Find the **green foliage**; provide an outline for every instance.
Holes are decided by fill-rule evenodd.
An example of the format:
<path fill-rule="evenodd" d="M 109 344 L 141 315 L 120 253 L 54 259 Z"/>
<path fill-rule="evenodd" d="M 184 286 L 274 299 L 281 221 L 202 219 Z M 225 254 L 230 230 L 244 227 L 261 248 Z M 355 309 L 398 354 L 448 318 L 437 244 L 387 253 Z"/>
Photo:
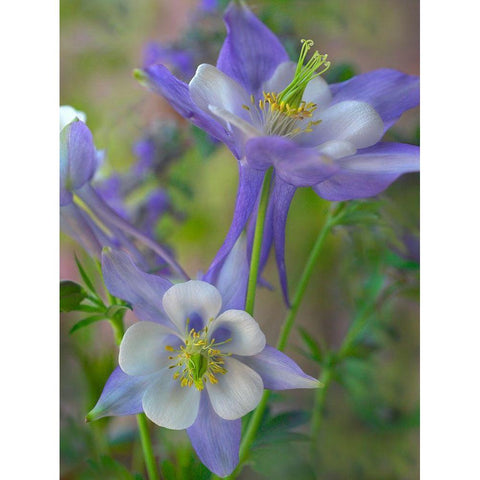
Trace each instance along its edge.
<path fill-rule="evenodd" d="M 324 358 L 324 353 L 323 349 L 310 333 L 306 332 L 308 331 L 302 327 L 298 327 L 299 332 L 302 340 L 307 350 L 308 351 L 302 351 L 303 354 L 312 360 L 322 365 Z"/>
<path fill-rule="evenodd" d="M 106 455 L 101 457 L 99 461 L 90 460 L 88 461 L 89 467 L 88 475 L 90 475 L 88 478 L 92 480 L 144 480 L 143 476 L 139 474 L 131 474 L 125 466 L 116 460 Z"/>
<path fill-rule="evenodd" d="M 87 295 L 85 291 L 82 286 L 72 281 L 60 281 L 60 312 L 69 312 L 78 308 Z"/>
<path fill-rule="evenodd" d="M 90 325 L 99 321 L 107 319 L 105 315 L 92 315 L 81 320 L 74 324 L 75 325 L 71 328 L 69 333 L 71 334 L 80 329 Z"/>
<path fill-rule="evenodd" d="M 310 417 L 309 413 L 305 411 L 299 410 L 297 411 L 293 411 L 285 412 L 269 418 L 264 419 L 264 421 L 254 442 L 254 446 L 257 447 L 261 445 L 265 445 L 285 442 L 300 441 L 308 441 L 308 435 L 290 431 L 307 423 Z"/>

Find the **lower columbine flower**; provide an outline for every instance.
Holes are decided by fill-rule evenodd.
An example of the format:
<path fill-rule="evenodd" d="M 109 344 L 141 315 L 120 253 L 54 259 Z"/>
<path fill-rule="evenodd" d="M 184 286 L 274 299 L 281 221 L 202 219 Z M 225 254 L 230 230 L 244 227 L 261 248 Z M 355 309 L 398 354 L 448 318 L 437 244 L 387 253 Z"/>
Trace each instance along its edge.
<path fill-rule="evenodd" d="M 265 337 L 256 321 L 246 311 L 228 308 L 238 302 L 237 292 L 244 295 L 241 263 L 231 256 L 227 259 L 226 268 L 219 272 L 218 288 L 204 281 L 194 280 L 173 285 L 167 279 L 139 271 L 126 253 L 110 250 L 103 255 L 103 270 L 106 284 L 112 293 L 130 302 L 135 312 L 143 321 L 136 323 L 127 330 L 120 345 L 119 366 L 111 375 L 97 404 L 86 418 L 92 420 L 108 415 L 124 415 L 143 412 L 157 425 L 175 430 L 186 429 L 194 448 L 202 462 L 217 475 L 225 476 L 231 473 L 238 463 L 241 428 L 241 417 L 254 409 L 260 401 L 264 388 L 279 390 L 297 388 L 314 388 L 319 386 L 319 382 L 306 374 L 287 356 L 266 344 Z M 232 251 L 235 257 L 247 256 L 244 241 L 243 246 Z"/>

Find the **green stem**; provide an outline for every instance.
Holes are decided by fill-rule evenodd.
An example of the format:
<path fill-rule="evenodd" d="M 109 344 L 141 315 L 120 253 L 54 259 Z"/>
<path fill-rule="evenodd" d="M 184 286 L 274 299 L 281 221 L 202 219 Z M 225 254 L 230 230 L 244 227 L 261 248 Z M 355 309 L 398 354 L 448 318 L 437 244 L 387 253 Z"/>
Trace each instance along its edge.
<path fill-rule="evenodd" d="M 246 298 L 245 311 L 253 316 L 255 300 L 261 250 L 266 213 L 271 184 L 271 179 L 273 171 L 271 167 L 267 172 L 264 178 L 258 210 L 253 244 L 251 257 L 249 277 Z"/>
<path fill-rule="evenodd" d="M 285 350 L 290 333 L 310 279 L 317 261 L 325 239 L 327 235 L 336 222 L 332 210 L 329 210 L 326 220 L 319 234 L 308 259 L 295 292 L 291 308 L 282 327 L 277 345 L 277 349 L 281 351 Z M 227 478 L 235 479 L 242 470 L 250 448 L 254 441 L 258 430 L 261 424 L 267 405 L 270 394 L 270 391 L 265 390 L 261 399 L 249 422 L 241 443 L 239 455 L 240 460 L 239 464 L 232 474 Z"/>
<path fill-rule="evenodd" d="M 149 480 L 159 480 L 160 478 L 153 451 L 151 440 L 149 435 L 148 426 L 145 414 L 137 414 L 137 420 L 140 436 L 142 448 L 147 470 L 148 474 Z"/>
<path fill-rule="evenodd" d="M 300 306 L 302 302 L 310 279 L 327 235 L 335 224 L 335 220 L 332 215 L 332 210 L 329 210 L 326 220 L 318 236 L 307 261 L 295 292 L 290 310 L 282 327 L 277 345 L 278 350 L 282 351 L 285 349 L 289 336 L 297 315 Z"/>
<path fill-rule="evenodd" d="M 121 316 L 114 316 L 116 317 L 110 319 L 110 323 L 112 327 L 116 344 L 120 346 L 124 333 L 123 313 Z"/>

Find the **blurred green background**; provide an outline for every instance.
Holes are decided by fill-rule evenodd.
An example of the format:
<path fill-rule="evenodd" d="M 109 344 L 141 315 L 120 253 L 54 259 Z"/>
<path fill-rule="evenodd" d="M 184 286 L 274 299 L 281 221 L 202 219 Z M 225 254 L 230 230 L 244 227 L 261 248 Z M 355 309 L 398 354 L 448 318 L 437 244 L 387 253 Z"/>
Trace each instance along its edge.
<path fill-rule="evenodd" d="M 309 460 L 309 446 L 302 437 L 284 436 L 269 445 L 256 446 L 253 466 L 243 471 L 241 479 L 269 478 L 368 479 L 414 479 L 419 477 L 419 366 L 418 269 L 398 260 L 407 254 L 399 239 L 406 234 L 418 235 L 419 205 L 418 174 L 404 176 L 381 195 L 375 208 L 379 219 L 373 226 L 338 228 L 328 239 L 296 322 L 331 348 L 338 347 L 373 275 L 380 270 L 387 280 L 401 278 L 405 286 L 394 297 L 376 308 L 364 340 L 368 353 L 345 362 L 327 395 L 325 418 L 314 462 Z M 142 48 L 148 40 L 177 43 L 190 36 L 190 46 L 198 40 L 198 31 L 205 32 L 205 57 L 198 62 L 214 63 L 224 34 L 220 10 L 198 19 L 198 1 L 62 0 L 61 5 L 60 59 L 61 63 L 61 102 L 85 111 L 98 148 L 106 149 L 107 159 L 102 172 L 126 171 L 135 160 L 131 147 L 156 120 L 171 118 L 184 128 L 189 147 L 179 159 L 169 165 L 159 183 L 167 188 L 184 219 L 167 215 L 158 225 L 158 239 L 173 247 L 180 262 L 192 276 L 207 268 L 222 242 L 231 220 L 237 184 L 237 163 L 225 147 L 211 148 L 209 142 L 174 113 L 164 100 L 144 90 L 132 76 L 132 69 L 141 66 Z M 300 38 L 312 38 L 320 51 L 328 54 L 333 66 L 325 77 L 332 82 L 377 68 L 390 67 L 412 74 L 419 74 L 419 6 L 417 0 L 257 0 L 249 6 L 283 41 L 293 56 Z M 71 335 L 67 334 L 77 316 L 65 313 L 61 321 L 61 470 L 63 479 L 131 478 L 123 468 L 142 474 L 143 466 L 133 417 L 103 419 L 94 424 L 84 424 L 84 416 L 95 403 L 116 360 L 116 349 L 109 325 L 100 323 Z M 308 189 L 298 189 L 292 206 L 287 227 L 287 265 L 292 292 L 330 204 Z M 176 469 L 174 478 L 209 478 L 190 450 L 186 434 L 154 428 L 154 444 L 160 459 L 170 461 L 162 467 Z M 273 256 L 264 274 L 275 290 L 260 289 L 255 316 L 273 345 L 287 311 L 280 296 Z M 387 135 L 386 140 L 419 143 L 418 109 L 407 113 Z M 294 391 L 274 397 L 273 411 L 311 410 L 312 392 Z M 311 375 L 318 376 L 321 366 L 307 355 L 298 330 L 294 330 L 287 352 Z M 78 246 L 62 236 L 61 279 L 78 279 L 72 252 L 89 262 Z M 295 431 L 301 433 L 306 429 L 299 423 Z"/>

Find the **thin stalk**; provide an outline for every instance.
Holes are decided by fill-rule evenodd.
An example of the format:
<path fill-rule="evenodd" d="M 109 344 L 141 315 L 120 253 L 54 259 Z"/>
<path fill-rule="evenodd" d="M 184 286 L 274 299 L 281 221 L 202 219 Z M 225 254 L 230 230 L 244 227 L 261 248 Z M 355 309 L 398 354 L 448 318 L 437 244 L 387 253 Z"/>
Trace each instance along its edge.
<path fill-rule="evenodd" d="M 137 420 L 140 436 L 142 448 L 147 470 L 148 474 L 149 480 L 159 480 L 160 478 L 159 472 L 156 464 L 152 446 L 151 440 L 149 435 L 148 426 L 145 414 L 137 414 Z"/>
<path fill-rule="evenodd" d="M 326 220 L 317 238 L 308 258 L 303 271 L 293 298 L 292 304 L 281 330 L 277 346 L 280 351 L 284 350 L 287 344 L 290 333 L 293 326 L 300 306 L 303 300 L 308 284 L 310 280 L 325 240 L 332 227 L 335 225 L 335 221 L 332 215 L 332 210 L 329 210 Z"/>
<path fill-rule="evenodd" d="M 265 220 L 271 184 L 271 179 L 273 171 L 271 167 L 267 172 L 264 178 L 258 210 L 255 228 L 255 231 L 250 264 L 250 270 L 246 298 L 245 311 L 253 316 L 255 300 L 261 251 Z"/>
<path fill-rule="evenodd" d="M 291 308 L 282 327 L 276 348 L 282 352 L 285 348 L 297 314 L 316 263 L 320 254 L 323 244 L 328 233 L 335 224 L 335 219 L 330 209 L 326 220 L 322 229 L 321 229 L 307 261 L 294 295 Z M 250 448 L 254 441 L 264 415 L 270 395 L 270 391 L 265 390 L 261 399 L 249 422 L 240 446 L 239 459 L 239 464 L 232 474 L 228 478 L 234 480 L 243 469 L 243 465 L 248 455 Z"/>

